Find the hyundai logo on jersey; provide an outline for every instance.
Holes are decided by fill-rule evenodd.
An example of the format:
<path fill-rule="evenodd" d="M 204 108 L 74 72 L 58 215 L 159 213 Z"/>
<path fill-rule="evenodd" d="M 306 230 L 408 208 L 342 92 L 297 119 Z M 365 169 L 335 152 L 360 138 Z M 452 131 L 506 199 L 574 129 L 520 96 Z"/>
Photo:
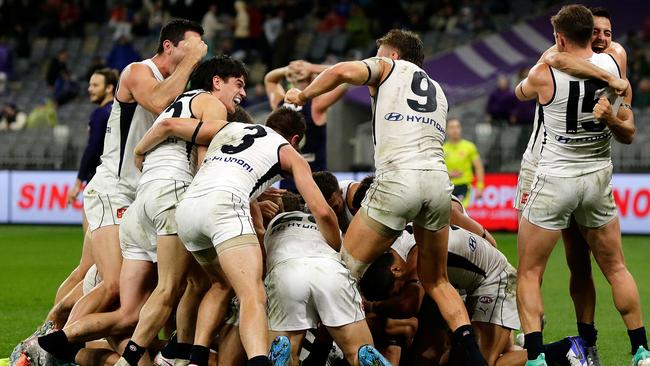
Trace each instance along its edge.
<path fill-rule="evenodd" d="M 386 114 L 384 118 L 388 121 L 400 121 L 404 119 L 404 117 L 402 114 L 395 112 L 390 112 Z"/>

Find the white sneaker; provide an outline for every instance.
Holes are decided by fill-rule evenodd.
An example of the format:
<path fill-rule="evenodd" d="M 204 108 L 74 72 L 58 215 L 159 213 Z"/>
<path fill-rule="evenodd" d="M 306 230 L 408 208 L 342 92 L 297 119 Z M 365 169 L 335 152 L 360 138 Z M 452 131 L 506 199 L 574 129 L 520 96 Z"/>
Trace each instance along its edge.
<path fill-rule="evenodd" d="M 153 361 L 153 365 L 156 366 L 174 366 L 175 364 L 175 359 L 169 359 L 163 356 L 161 352 L 158 352 Z"/>

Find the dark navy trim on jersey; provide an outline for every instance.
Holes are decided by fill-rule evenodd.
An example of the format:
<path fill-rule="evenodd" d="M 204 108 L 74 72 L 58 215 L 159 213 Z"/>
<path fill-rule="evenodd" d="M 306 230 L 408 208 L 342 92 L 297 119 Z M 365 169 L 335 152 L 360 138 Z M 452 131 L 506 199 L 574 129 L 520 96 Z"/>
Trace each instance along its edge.
<path fill-rule="evenodd" d="M 278 146 L 276 154 L 277 154 L 277 160 L 280 165 L 280 175 L 284 178 L 286 179 L 287 177 L 284 173 L 281 168 L 280 151 L 280 150 L 283 146 L 290 145 L 289 143 L 284 143 Z"/>
<path fill-rule="evenodd" d="M 382 81 L 380 81 L 380 84 L 376 87 L 378 88 L 387 81 L 392 74 L 394 70 L 396 65 L 394 60 L 391 59 L 392 63 L 392 66 L 390 71 L 386 78 Z"/>
<path fill-rule="evenodd" d="M 553 94 L 550 100 L 546 103 L 538 103 L 542 106 L 546 106 L 550 104 L 554 101 L 556 95 L 557 87 L 556 81 L 553 70 L 550 65 L 548 67 L 552 77 L 553 85 Z"/>
<path fill-rule="evenodd" d="M 458 268 L 481 275 L 485 278 L 487 276 L 486 272 L 476 265 L 467 259 L 455 253 L 449 252 L 448 257 L 447 266 L 450 267 Z"/>
<path fill-rule="evenodd" d="M 279 161 L 271 167 L 264 175 L 260 177 L 252 189 L 248 197 L 252 197 L 255 192 L 265 183 L 277 175 L 281 175 L 281 166 Z"/>
<path fill-rule="evenodd" d="M 606 54 L 611 57 L 613 61 L 617 68 L 618 72 L 618 77 L 620 78 L 622 77 L 621 70 L 619 66 L 617 61 L 616 60 L 611 54 L 607 53 Z"/>
<path fill-rule="evenodd" d="M 132 120 L 138 105 L 137 102 L 126 103 L 118 101 L 120 105 L 120 153 L 118 169 L 118 177 L 120 177 L 123 161 L 126 144 Z"/>
<path fill-rule="evenodd" d="M 190 98 L 189 105 L 190 114 L 191 118 L 195 118 L 198 119 L 193 112 L 192 105 L 192 103 L 195 97 L 203 93 L 208 93 L 202 89 L 200 91 L 195 94 Z"/>
<path fill-rule="evenodd" d="M 531 151 L 533 151 L 543 123 L 544 121 L 544 116 L 543 107 L 540 105 L 538 105 L 538 111 L 537 109 L 538 117 L 538 124 L 534 134 L 533 143 L 531 147 Z"/>
<path fill-rule="evenodd" d="M 371 69 L 365 60 L 361 61 L 363 62 L 367 69 L 368 73 L 368 77 L 363 83 L 363 85 L 367 85 L 370 80 L 372 75 L 371 70 Z"/>

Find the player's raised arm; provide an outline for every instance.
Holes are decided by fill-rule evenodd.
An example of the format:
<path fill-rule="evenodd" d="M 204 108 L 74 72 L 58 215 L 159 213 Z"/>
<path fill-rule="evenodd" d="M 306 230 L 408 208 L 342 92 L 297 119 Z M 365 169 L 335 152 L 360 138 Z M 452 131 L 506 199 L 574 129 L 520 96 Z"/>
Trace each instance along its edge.
<path fill-rule="evenodd" d="M 325 199 L 312 177 L 312 173 L 308 164 L 291 145 L 284 145 L 279 152 L 281 166 L 283 171 L 290 172 L 296 185 L 298 191 L 302 196 L 314 217 L 321 233 L 330 246 L 338 252 L 341 247 L 341 236 L 337 218 L 334 212 Z"/>
<path fill-rule="evenodd" d="M 207 45 L 197 36 L 180 42 L 179 47 L 184 52 L 184 56 L 182 60 L 176 67 L 172 74 L 162 82 L 157 82 L 153 76 L 150 69 L 145 65 L 135 64 L 131 65 L 126 76 L 123 81 L 135 100 L 146 109 L 155 114 L 160 114 L 185 88 L 188 79 L 195 66 L 205 55 L 207 51 Z M 164 44 L 172 43 L 166 40 Z"/>
<path fill-rule="evenodd" d="M 552 67 L 568 74 L 580 78 L 604 80 L 618 95 L 623 95 L 628 88 L 629 84 L 627 80 L 618 77 L 576 55 L 567 52 L 547 51 L 542 58 L 542 61 Z"/>
<path fill-rule="evenodd" d="M 267 73 L 264 78 L 264 84 L 266 93 L 269 100 L 269 104 L 272 110 L 277 109 L 285 96 L 285 91 L 281 83 L 284 78 L 285 78 L 288 71 L 288 66 L 284 66 L 286 67 L 277 68 Z"/>
<path fill-rule="evenodd" d="M 391 65 L 379 58 L 373 58 L 360 61 L 351 61 L 338 63 L 328 68 L 324 71 L 308 86 L 302 91 L 296 89 L 292 89 L 287 92 L 285 96 L 285 102 L 298 105 L 304 105 L 306 101 L 328 92 L 334 89 L 338 86 L 344 83 L 355 85 L 360 85 L 377 86 L 380 82 L 390 70 Z"/>

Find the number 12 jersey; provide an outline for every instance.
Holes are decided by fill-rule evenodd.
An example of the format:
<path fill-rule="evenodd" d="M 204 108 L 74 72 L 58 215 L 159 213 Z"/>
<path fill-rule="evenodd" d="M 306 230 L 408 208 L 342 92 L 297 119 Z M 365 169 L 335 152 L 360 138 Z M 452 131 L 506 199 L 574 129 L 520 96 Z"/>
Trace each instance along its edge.
<path fill-rule="evenodd" d="M 448 104 L 443 91 L 438 83 L 429 78 L 425 71 L 409 61 L 381 58 L 392 66 L 389 76 L 376 88 L 376 94 L 373 98 L 373 141 L 375 145 L 375 165 L 378 174 L 388 171 L 403 169 L 414 170 L 439 170 L 446 171 L 442 146 L 445 140 L 446 122 Z"/>

